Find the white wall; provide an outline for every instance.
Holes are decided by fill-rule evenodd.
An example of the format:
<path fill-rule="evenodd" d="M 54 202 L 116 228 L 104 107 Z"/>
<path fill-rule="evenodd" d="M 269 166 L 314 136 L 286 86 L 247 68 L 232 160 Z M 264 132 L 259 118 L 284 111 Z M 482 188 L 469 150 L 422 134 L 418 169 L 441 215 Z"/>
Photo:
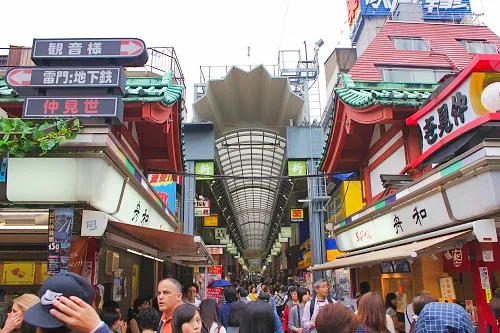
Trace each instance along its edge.
<path fill-rule="evenodd" d="M 391 174 L 395 175 L 400 173 L 402 169 L 406 166 L 406 161 L 404 145 L 403 145 L 392 154 L 383 162 L 370 173 L 370 179 L 372 196 L 375 196 L 379 194 L 384 191 L 380 177 L 381 174 Z"/>

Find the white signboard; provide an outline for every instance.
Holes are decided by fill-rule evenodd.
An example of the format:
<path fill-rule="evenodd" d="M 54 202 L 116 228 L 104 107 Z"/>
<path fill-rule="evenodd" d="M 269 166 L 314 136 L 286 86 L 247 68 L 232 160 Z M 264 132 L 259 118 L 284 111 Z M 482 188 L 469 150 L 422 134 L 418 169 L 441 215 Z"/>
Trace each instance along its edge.
<path fill-rule="evenodd" d="M 292 236 L 292 228 L 290 227 L 282 227 L 281 230 L 281 236 L 284 238 L 288 238 L 289 240 Z"/>
<path fill-rule="evenodd" d="M 436 193 L 425 197 L 421 200 L 401 207 L 349 230 L 337 234 L 336 237 L 337 244 L 340 251 L 351 251 L 358 248 L 367 247 L 375 244 L 388 242 L 412 235 L 425 233 L 427 231 L 453 223 L 448 216 L 444 201 L 440 193 Z"/>
<path fill-rule="evenodd" d="M 489 113 L 498 111 L 494 108 L 490 107 L 491 96 L 498 96 L 499 90 L 499 84 L 492 84 L 481 91 L 478 87 L 478 81 L 480 84 L 484 80 L 485 73 L 477 72 L 471 74 L 463 83 L 433 109 L 421 118 L 417 120 L 423 137 L 423 153 L 435 146 L 442 144 L 448 136 L 453 137 L 461 134 L 469 130 L 466 126 L 481 117 Z M 498 78 L 493 78 L 490 80 L 498 80 Z"/>
<path fill-rule="evenodd" d="M 226 229 L 224 228 L 216 228 L 215 231 L 215 239 L 221 240 L 226 238 Z M 229 241 L 229 238 L 228 239 Z"/>
<path fill-rule="evenodd" d="M 208 200 L 196 200 L 195 203 L 195 216 L 198 217 L 210 216 L 210 201 Z"/>

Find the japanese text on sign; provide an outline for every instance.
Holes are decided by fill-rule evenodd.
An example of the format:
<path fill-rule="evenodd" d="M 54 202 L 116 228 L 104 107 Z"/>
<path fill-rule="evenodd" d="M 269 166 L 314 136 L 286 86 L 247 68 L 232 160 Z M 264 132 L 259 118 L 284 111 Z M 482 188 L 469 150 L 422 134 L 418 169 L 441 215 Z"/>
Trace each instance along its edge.
<path fill-rule="evenodd" d="M 144 53 L 145 49 L 144 43 L 138 39 L 75 39 L 71 40 L 61 39 L 35 39 L 33 45 L 32 58 L 59 57 L 83 57 L 87 58 L 104 57 L 108 56 L 113 57 L 127 57 L 136 56 Z"/>
<path fill-rule="evenodd" d="M 122 114 L 123 104 L 118 97 L 91 97 L 87 98 L 83 97 L 66 98 L 52 97 L 45 97 L 41 98 L 35 97 L 29 97 L 25 100 L 23 112 L 23 117 L 46 117 L 55 116 L 70 117 L 81 116 L 116 117 Z"/>
<path fill-rule="evenodd" d="M 148 209 L 146 207 L 142 212 L 141 207 L 141 202 L 138 202 L 133 212 L 132 222 L 139 224 L 137 223 L 139 223 L 143 226 L 148 223 L 149 219 L 150 215 L 149 217 Z"/>
<path fill-rule="evenodd" d="M 292 223 L 299 223 L 304 221 L 304 210 L 302 209 L 291 209 L 290 212 L 290 219 Z"/>

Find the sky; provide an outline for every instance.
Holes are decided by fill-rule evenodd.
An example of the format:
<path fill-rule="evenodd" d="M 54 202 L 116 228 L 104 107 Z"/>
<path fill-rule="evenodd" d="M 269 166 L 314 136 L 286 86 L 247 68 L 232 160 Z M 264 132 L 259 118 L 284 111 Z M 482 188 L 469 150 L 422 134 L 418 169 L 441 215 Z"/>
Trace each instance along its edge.
<path fill-rule="evenodd" d="M 186 105 L 191 113 L 193 100 L 193 84 L 199 81 L 199 66 L 277 64 L 279 50 L 303 50 L 306 43 L 311 58 L 315 40 L 324 39 L 324 44 L 319 51 L 321 96 L 323 108 L 326 102 L 323 64 L 336 46 L 350 46 L 345 0 L 255 0 L 251 1 L 233 0 L 214 0 L 210 1 L 194 0 L 175 1 L 159 0 L 146 2 L 123 0 L 106 0 L 66 1 L 45 0 L 29 2 L 29 10 L 2 16 L 3 27 L 11 27 L 9 34 L 0 34 L 0 48 L 11 45 L 31 46 L 33 38 L 83 38 L 134 37 L 143 39 L 148 47 L 174 46 L 186 81 Z M 500 36 L 500 22 L 497 18 L 500 11 L 500 0 L 471 0 L 473 13 L 485 13 L 480 19 Z M 250 57 L 246 56 L 250 46 Z M 15 30 L 20 24 L 24 27 Z"/>

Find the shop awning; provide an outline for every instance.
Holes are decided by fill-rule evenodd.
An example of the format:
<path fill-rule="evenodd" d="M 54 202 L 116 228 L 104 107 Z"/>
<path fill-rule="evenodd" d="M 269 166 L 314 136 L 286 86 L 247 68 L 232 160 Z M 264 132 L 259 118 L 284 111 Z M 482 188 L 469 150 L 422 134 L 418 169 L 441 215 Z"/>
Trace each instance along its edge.
<path fill-rule="evenodd" d="M 476 238 L 471 230 L 467 230 L 433 238 L 414 242 L 402 245 L 390 247 L 389 242 L 388 247 L 380 250 L 342 257 L 326 263 L 312 266 L 308 269 L 312 271 L 317 271 L 364 266 L 381 263 L 380 262 L 403 259 L 410 259 L 418 257 L 448 250 L 452 247 L 460 247 L 464 242 Z"/>
<path fill-rule="evenodd" d="M 165 259 L 184 266 L 210 266 L 215 262 L 208 249 L 205 245 L 201 237 L 197 236 L 139 226 L 109 220 L 107 225 L 118 229 L 142 241 L 146 244 L 159 250 L 158 258 Z M 129 244 L 119 244 L 126 247 Z M 118 236 L 113 239 L 121 238 Z"/>

